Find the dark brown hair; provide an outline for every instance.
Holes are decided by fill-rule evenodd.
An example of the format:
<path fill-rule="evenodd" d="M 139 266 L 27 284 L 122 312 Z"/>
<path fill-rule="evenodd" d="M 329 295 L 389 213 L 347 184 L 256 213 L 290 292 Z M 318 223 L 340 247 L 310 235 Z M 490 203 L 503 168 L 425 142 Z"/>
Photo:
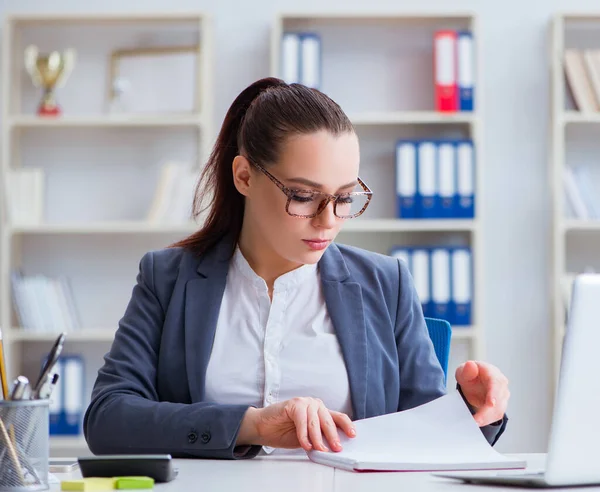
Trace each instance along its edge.
<path fill-rule="evenodd" d="M 232 162 L 237 155 L 243 154 L 252 161 L 267 166 L 276 163 L 286 139 L 293 135 L 313 133 L 324 129 L 335 135 L 354 131 L 352 124 L 339 105 L 320 91 L 298 84 L 287 84 L 278 78 L 264 78 L 253 83 L 241 92 L 228 110 L 210 157 L 200 176 L 193 203 L 193 215 L 196 219 L 208 208 L 205 222 L 200 230 L 172 246 L 188 248 L 198 254 L 204 254 L 226 236 L 231 236 L 234 249 L 241 231 L 245 204 L 243 195 L 238 192 L 233 182 Z M 207 198 L 209 202 L 208 207 L 202 207 Z"/>

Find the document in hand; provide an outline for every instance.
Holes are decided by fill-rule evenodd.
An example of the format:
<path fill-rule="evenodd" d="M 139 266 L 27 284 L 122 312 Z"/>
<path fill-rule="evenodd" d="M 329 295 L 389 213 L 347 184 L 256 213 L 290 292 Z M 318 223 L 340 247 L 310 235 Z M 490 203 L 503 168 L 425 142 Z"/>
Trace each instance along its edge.
<path fill-rule="evenodd" d="M 420 406 L 400 412 L 355 421 L 357 436 L 352 439 L 340 433 L 340 439 L 343 450 L 339 452 L 311 451 L 307 453 L 310 459 L 317 463 L 352 471 L 423 471 L 501 469 L 526 468 L 526 462 L 511 459 L 497 452 L 486 440 L 459 393 L 456 391 Z"/>

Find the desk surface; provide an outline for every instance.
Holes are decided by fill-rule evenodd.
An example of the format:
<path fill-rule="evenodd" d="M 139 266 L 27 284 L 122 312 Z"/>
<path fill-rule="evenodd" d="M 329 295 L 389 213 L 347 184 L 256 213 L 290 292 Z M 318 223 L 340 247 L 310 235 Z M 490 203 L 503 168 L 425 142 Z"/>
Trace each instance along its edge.
<path fill-rule="evenodd" d="M 275 491 L 298 492 L 361 492 L 406 491 L 417 490 L 421 492 L 460 490 L 475 492 L 479 490 L 490 490 L 499 491 L 498 487 L 492 487 L 465 485 L 457 481 L 435 477 L 426 472 L 393 472 L 357 473 L 340 470 L 310 462 L 306 457 L 275 456 L 236 461 L 216 460 L 174 460 L 180 473 L 176 479 L 166 484 L 156 484 L 155 488 L 156 492 L 217 491 L 242 490 L 246 492 L 258 491 L 263 492 Z M 544 468 L 545 454 L 523 454 L 515 456 L 528 462 L 528 470 L 539 471 Z M 80 478 L 80 474 L 76 472 L 71 475 L 55 474 L 58 479 Z M 60 491 L 60 484 L 52 484 L 51 491 Z M 598 487 L 585 490 L 600 490 Z"/>

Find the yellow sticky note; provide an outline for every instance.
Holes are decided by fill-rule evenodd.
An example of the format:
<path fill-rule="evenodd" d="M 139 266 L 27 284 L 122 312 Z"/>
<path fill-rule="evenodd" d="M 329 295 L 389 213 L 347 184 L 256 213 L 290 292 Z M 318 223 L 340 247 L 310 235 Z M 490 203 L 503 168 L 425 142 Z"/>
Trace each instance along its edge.
<path fill-rule="evenodd" d="M 86 478 L 78 480 L 65 480 L 61 481 L 61 490 L 65 491 L 101 492 L 114 490 L 116 481 L 114 478 L 105 478 L 95 477 L 93 478 Z"/>
<path fill-rule="evenodd" d="M 131 490 L 138 489 L 153 489 L 154 485 L 154 479 L 150 477 L 142 476 L 130 476 L 128 477 L 116 477 L 116 489 L 127 489 Z"/>

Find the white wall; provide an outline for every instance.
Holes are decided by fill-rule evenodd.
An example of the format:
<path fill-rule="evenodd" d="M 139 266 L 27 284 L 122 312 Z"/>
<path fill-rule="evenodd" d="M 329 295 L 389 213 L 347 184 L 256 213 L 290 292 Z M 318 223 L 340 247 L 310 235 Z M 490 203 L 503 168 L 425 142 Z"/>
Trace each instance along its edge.
<path fill-rule="evenodd" d="M 549 419 L 550 323 L 548 303 L 550 252 L 550 204 L 547 173 L 549 108 L 548 25 L 553 13 L 562 10 L 592 10 L 598 3 L 593 0 L 547 0 L 543 2 L 526 2 L 519 0 L 499 2 L 467 0 L 425 0 L 400 2 L 393 0 L 302 0 L 258 0 L 252 1 L 216 0 L 143 0 L 106 0 L 102 2 L 83 2 L 79 0 L 0 0 L 0 12 L 73 11 L 172 10 L 205 10 L 213 15 L 215 23 L 216 89 L 215 122 L 220 122 L 229 104 L 241 89 L 254 80 L 268 74 L 270 25 L 277 10 L 317 11 L 327 4 L 329 10 L 393 10 L 403 8 L 408 11 L 471 10 L 479 14 L 481 37 L 478 41 L 484 60 L 483 84 L 485 111 L 485 197 L 481 200 L 486 218 L 485 232 L 486 302 L 485 310 L 487 360 L 501 367 L 511 381 L 510 425 L 497 449 L 507 452 L 545 451 Z"/>

